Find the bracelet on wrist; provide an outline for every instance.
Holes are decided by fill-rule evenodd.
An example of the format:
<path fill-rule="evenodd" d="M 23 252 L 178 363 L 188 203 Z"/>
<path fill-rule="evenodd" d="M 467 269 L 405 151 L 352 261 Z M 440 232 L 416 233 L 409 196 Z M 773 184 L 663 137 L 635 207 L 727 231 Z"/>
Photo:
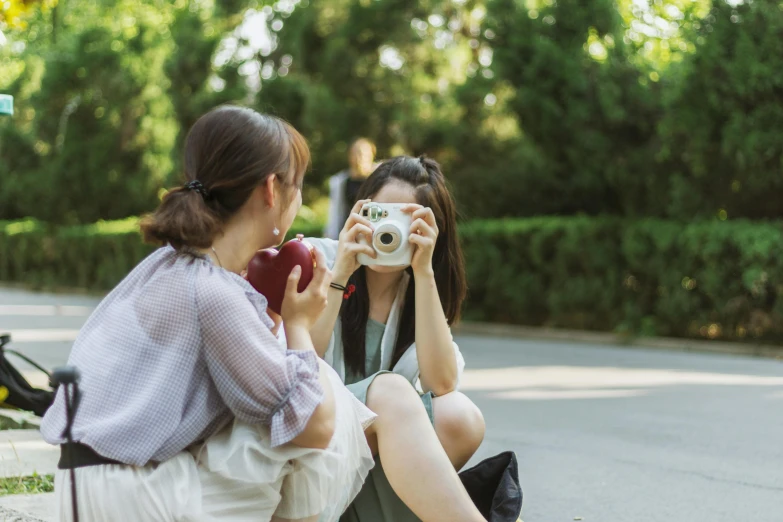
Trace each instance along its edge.
<path fill-rule="evenodd" d="M 355 291 L 355 285 L 350 284 L 346 287 L 337 283 L 332 282 L 329 287 L 343 292 L 343 299 L 348 299 Z"/>

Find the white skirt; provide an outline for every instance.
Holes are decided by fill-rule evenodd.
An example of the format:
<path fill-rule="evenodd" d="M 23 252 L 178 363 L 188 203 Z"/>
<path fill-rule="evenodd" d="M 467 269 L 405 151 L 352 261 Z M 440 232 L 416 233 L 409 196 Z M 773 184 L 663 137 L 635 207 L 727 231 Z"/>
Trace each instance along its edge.
<path fill-rule="evenodd" d="M 335 433 L 328 448 L 323 450 L 303 448 L 290 444 L 271 449 L 269 428 L 236 421 L 190 452 L 183 452 L 159 465 L 140 468 L 120 465 L 103 465 L 76 469 L 80 522 L 216 522 L 268 522 L 273 515 L 293 521 L 319 515 L 319 522 L 336 522 L 361 488 L 374 461 L 363 432 L 377 417 L 351 394 L 331 367 L 321 364 L 321 371 L 326 372 L 333 385 L 336 407 Z M 69 471 L 58 470 L 55 476 L 55 489 L 60 521 L 72 521 Z"/>

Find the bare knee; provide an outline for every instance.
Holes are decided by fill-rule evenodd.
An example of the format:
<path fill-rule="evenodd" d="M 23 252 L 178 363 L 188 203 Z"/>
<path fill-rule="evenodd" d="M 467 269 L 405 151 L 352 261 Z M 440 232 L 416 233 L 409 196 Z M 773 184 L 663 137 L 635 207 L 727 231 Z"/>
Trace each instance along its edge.
<path fill-rule="evenodd" d="M 482 442 L 485 434 L 485 422 L 482 414 L 478 407 L 466 396 L 459 392 L 453 392 L 434 399 L 433 406 L 436 433 L 454 462 L 467 461 L 476 451 Z"/>
<path fill-rule="evenodd" d="M 367 406 L 379 416 L 392 416 L 396 419 L 419 410 L 424 411 L 420 398 L 410 382 L 400 375 L 388 373 L 379 375 L 372 382 L 367 393 Z"/>

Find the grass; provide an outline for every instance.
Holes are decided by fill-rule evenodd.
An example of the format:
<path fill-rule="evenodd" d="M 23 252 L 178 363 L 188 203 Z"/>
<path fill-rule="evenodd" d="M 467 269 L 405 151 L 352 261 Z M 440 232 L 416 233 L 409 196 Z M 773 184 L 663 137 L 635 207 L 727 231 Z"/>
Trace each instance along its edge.
<path fill-rule="evenodd" d="M 22 477 L 0 478 L 0 496 L 14 495 L 19 494 L 31 494 L 46 493 L 54 491 L 54 479 L 53 475 L 44 475 L 32 474 L 34 475 Z"/>

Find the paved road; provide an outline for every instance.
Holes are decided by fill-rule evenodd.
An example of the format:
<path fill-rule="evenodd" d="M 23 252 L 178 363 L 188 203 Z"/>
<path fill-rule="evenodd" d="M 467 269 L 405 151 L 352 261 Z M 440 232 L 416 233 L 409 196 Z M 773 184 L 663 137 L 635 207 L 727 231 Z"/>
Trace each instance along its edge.
<path fill-rule="evenodd" d="M 458 339 L 469 364 L 462 387 L 484 411 L 488 427 L 487 438 L 475 460 L 510 448 L 518 453 L 525 496 L 525 522 L 568 522 L 580 517 L 586 522 L 783 522 L 783 363 L 759 359 L 482 338 L 464 337 Z M 91 298 L 42 295 L 0 290 L 0 329 L 18 331 L 16 347 L 52 367 L 65 361 L 71 340 L 96 300 Z"/>

